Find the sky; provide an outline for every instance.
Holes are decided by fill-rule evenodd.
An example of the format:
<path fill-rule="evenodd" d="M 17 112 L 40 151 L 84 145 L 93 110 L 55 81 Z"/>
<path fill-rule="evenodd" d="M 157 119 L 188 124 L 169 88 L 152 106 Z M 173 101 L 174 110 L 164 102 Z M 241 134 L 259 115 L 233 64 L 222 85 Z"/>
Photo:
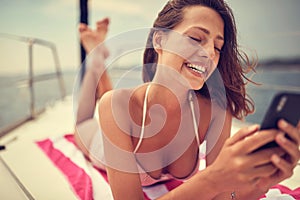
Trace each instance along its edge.
<path fill-rule="evenodd" d="M 63 70 L 68 69 L 77 69 L 80 65 L 79 41 L 77 27 L 79 19 L 79 0 L 0 0 L 1 4 L 0 11 L 0 73 L 11 73 L 24 71 L 26 72 L 28 68 L 28 48 L 27 44 L 18 42 L 1 37 L 1 33 L 6 33 L 21 36 L 39 38 L 53 42 L 56 46 L 58 53 L 61 66 Z M 237 23 L 238 33 L 238 37 L 241 47 L 248 52 L 252 53 L 256 53 L 259 59 L 300 57 L 300 11 L 300 0 L 227 0 L 235 15 Z M 109 29 L 108 38 L 113 38 L 125 32 L 140 28 L 150 27 L 158 13 L 166 2 L 165 0 L 89 0 L 89 22 L 92 27 L 97 20 L 107 16 L 112 20 Z M 51 53 L 48 49 L 38 46 L 34 46 L 34 66 L 38 71 L 46 70 L 53 66 L 53 61 Z"/>

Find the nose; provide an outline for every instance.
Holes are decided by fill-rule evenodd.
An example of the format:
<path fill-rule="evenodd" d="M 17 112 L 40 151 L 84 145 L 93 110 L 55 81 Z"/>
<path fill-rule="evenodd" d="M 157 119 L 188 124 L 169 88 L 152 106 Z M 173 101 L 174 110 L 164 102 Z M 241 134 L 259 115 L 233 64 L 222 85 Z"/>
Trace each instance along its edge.
<path fill-rule="evenodd" d="M 202 45 L 202 46 L 204 50 L 206 55 L 204 56 L 212 60 L 214 60 L 214 59 L 216 55 L 214 44 L 213 42 L 206 42 L 206 43 Z"/>

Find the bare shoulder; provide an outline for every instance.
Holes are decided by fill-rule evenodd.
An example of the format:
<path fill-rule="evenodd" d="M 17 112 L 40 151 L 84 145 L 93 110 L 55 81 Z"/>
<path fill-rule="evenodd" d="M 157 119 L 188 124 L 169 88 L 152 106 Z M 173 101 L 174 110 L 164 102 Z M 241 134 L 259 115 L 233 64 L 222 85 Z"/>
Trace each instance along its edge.
<path fill-rule="evenodd" d="M 103 95 L 98 103 L 99 110 L 98 108 L 99 113 L 105 113 L 111 111 L 122 111 L 127 112 L 129 108 L 129 104 L 133 101 L 131 100 L 134 99 L 134 93 L 135 89 L 120 89 L 116 90 L 112 90 L 107 92 Z"/>
<path fill-rule="evenodd" d="M 137 115 L 142 108 L 143 104 L 144 97 L 147 84 L 143 84 L 135 88 L 125 89 L 112 90 L 105 93 L 102 97 L 99 102 L 98 108 L 99 116 L 106 116 L 108 117 L 113 115 L 115 117 L 126 117 L 131 119 L 133 117 Z"/>
<path fill-rule="evenodd" d="M 129 115 L 128 103 L 128 99 L 133 91 L 129 89 L 122 89 L 120 90 L 114 90 L 106 92 L 102 97 L 98 103 L 99 124 L 101 129 L 102 134 L 104 134 L 106 138 L 115 145 L 125 150 L 130 151 L 132 150 L 131 133 L 131 123 Z"/>
<path fill-rule="evenodd" d="M 128 104 L 128 98 L 129 100 L 131 96 L 134 90 L 135 89 L 119 89 L 117 90 L 111 90 L 105 93 L 101 98 L 99 102 L 99 106 L 102 110 L 102 108 L 107 108 L 113 104 L 113 106 L 122 106 L 127 102 Z"/>
<path fill-rule="evenodd" d="M 101 125 L 102 128 L 108 126 L 112 126 L 113 123 L 117 126 L 122 128 L 122 130 L 129 131 L 130 127 L 129 114 L 129 104 L 133 91 L 133 89 L 119 89 L 117 90 L 112 90 L 105 93 L 102 97 L 98 103 L 98 110 L 99 118 Z"/>

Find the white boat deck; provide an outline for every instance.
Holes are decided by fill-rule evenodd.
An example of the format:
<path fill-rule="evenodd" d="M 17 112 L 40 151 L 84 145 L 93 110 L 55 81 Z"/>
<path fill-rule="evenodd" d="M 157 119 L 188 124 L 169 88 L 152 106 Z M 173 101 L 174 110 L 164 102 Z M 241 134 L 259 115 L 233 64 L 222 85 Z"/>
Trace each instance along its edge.
<path fill-rule="evenodd" d="M 32 199 L 58 199 L 77 199 L 64 176 L 60 172 L 44 154 L 34 142 L 40 140 L 47 138 L 50 136 L 60 136 L 73 131 L 73 118 L 72 97 L 68 97 L 63 101 L 57 102 L 54 106 L 47 109 L 45 113 L 41 114 L 38 118 L 19 127 L 0 139 L 0 144 L 6 144 L 6 150 L 0 151 L 0 156 L 7 165 L 33 197 Z M 0 184 L 1 190 L 0 195 L 0 199 L 31 199 L 25 196 L 10 174 L 5 168 L 5 164 L 0 162 L 0 168 L 1 172 L 0 177 Z M 296 188 L 300 186 L 300 166 L 298 165 L 292 178 L 288 179 L 282 183 L 292 189 Z M 233 132 L 238 128 L 239 124 L 234 124 L 233 128 Z"/>
<path fill-rule="evenodd" d="M 40 140 L 47 138 L 50 136 L 57 136 L 72 132 L 73 128 L 73 119 L 72 100 L 70 96 L 66 100 L 58 102 L 52 107 L 48 108 L 45 113 L 41 114 L 38 118 L 23 125 L 14 130 L 5 136 L 0 141 L 0 145 L 12 141 L 6 145 L 6 150 L 0 152 L 0 155 L 5 162 L 26 188 L 35 199 L 59 199 L 77 199 L 64 176 L 61 173 L 45 155 L 34 142 Z M 0 199 L 27 199 L 19 192 L 17 195 L 15 192 L 19 190 L 17 185 L 13 183 L 9 173 L 3 174 L 1 173 L 0 184 L 1 190 L 0 195 Z M 5 180 L 8 180 L 9 184 Z"/>

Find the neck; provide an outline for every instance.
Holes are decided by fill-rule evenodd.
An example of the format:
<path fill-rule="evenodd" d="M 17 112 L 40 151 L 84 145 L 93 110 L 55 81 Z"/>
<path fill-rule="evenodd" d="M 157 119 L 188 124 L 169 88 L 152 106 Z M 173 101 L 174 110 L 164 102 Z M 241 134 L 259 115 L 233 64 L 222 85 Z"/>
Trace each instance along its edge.
<path fill-rule="evenodd" d="M 158 66 L 157 69 L 156 74 L 151 84 L 152 84 L 148 97 L 149 103 L 154 104 L 161 104 L 168 111 L 174 111 L 178 110 L 179 106 L 184 106 L 188 105 L 188 97 L 190 89 L 188 82 L 175 70 L 173 68 L 166 66 Z"/>

